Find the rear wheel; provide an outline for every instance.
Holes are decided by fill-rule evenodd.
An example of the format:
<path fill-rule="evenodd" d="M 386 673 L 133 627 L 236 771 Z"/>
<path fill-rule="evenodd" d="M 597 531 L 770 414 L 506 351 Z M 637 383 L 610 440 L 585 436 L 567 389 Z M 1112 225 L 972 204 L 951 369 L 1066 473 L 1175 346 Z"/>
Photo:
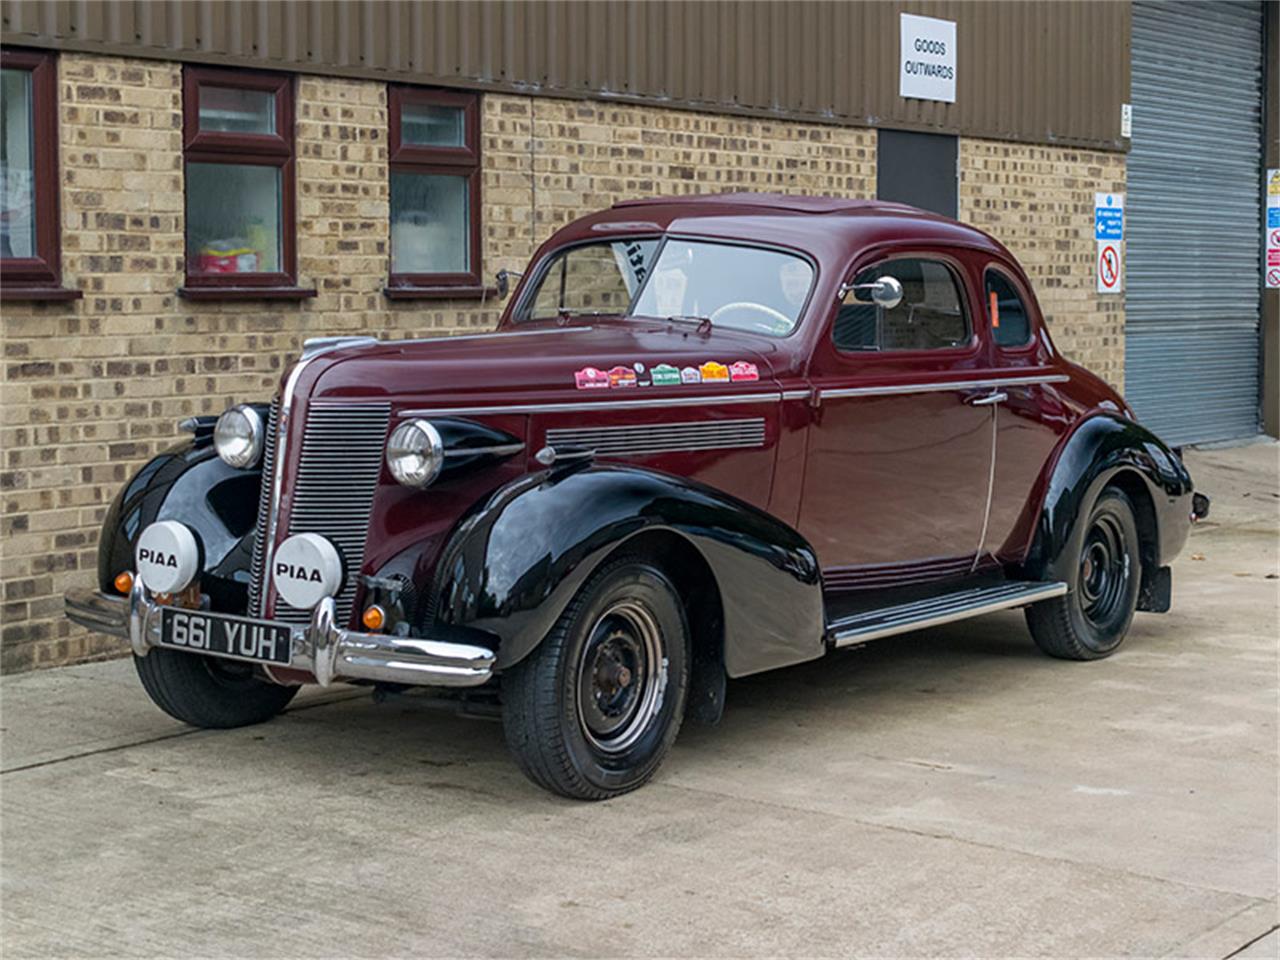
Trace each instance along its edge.
<path fill-rule="evenodd" d="M 1139 537 L 1133 507 L 1127 496 L 1116 488 L 1106 488 L 1098 497 L 1091 510 L 1077 521 L 1085 523 L 1084 536 L 1073 561 L 1068 594 L 1035 604 L 1027 609 L 1026 617 L 1035 642 L 1048 655 L 1067 659 L 1090 660 L 1108 656 L 1121 644 L 1132 621 L 1141 582 L 1141 567 Z"/>
<path fill-rule="evenodd" d="M 145 689 L 155 704 L 172 717 L 190 725 L 205 728 L 231 728 L 261 723 L 275 716 L 292 700 L 299 687 L 273 684 L 259 679 L 249 664 L 164 649 L 151 649 L 145 657 L 134 657 L 135 667 Z"/>
<path fill-rule="evenodd" d="M 558 794 L 577 799 L 605 799 L 637 788 L 653 775 L 679 730 L 688 684 L 688 626 L 678 594 L 665 573 L 644 558 L 624 557 L 605 566 L 585 584 L 547 637 L 532 654 L 503 675 L 503 719 L 507 742 L 522 769 L 535 783 Z"/>

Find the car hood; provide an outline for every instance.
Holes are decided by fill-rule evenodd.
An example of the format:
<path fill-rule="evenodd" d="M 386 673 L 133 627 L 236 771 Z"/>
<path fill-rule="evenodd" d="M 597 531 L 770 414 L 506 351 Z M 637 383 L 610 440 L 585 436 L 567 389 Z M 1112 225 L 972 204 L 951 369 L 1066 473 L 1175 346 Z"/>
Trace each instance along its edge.
<path fill-rule="evenodd" d="M 777 341 L 729 330 L 698 331 L 693 324 L 618 319 L 577 326 L 533 323 L 484 335 L 370 343 L 340 347 L 314 357 L 298 386 L 314 399 L 388 399 L 394 406 L 446 399 L 452 404 L 485 405 L 503 402 L 543 402 L 600 396 L 678 396 L 776 380 L 777 366 L 786 358 Z"/>

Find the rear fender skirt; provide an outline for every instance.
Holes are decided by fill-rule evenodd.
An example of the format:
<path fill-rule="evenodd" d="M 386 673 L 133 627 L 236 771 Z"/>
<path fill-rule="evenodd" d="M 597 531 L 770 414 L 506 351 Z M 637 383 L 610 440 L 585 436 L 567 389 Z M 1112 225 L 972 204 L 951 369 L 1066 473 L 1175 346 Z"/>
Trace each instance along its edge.
<path fill-rule="evenodd" d="M 1062 580 L 1074 586 L 1075 574 L 1070 560 L 1076 555 L 1085 531 L 1075 520 L 1090 507 L 1102 489 L 1126 472 L 1140 477 L 1154 509 L 1155 541 L 1144 569 L 1144 581 L 1156 575 L 1158 568 L 1169 563 L 1184 546 L 1189 530 L 1193 487 L 1191 477 L 1179 457 L 1150 431 L 1135 422 L 1114 414 L 1102 413 L 1087 418 L 1069 436 L 1055 459 L 1026 567 L 1033 579 Z"/>
<path fill-rule="evenodd" d="M 199 539 L 205 559 L 201 582 L 214 610 L 243 614 L 247 604 L 247 588 L 261 476 L 258 469 L 236 469 L 222 462 L 208 439 L 185 439 L 147 462 L 125 485 L 109 507 L 103 523 L 98 552 L 98 586 L 110 594 L 114 577 L 123 570 L 134 570 L 134 549 L 140 533 L 156 520 L 177 520 L 189 526 Z"/>
<path fill-rule="evenodd" d="M 529 475 L 501 489 L 456 528 L 436 567 L 437 619 L 440 623 L 483 630 L 500 637 L 498 668 L 507 668 L 525 658 L 547 634 L 585 580 L 609 554 L 643 531 L 666 530 L 684 538 L 703 556 L 716 579 L 724 611 L 725 663 L 729 676 L 741 676 L 812 659 L 824 653 L 824 612 L 816 553 L 800 535 L 776 518 L 718 491 L 684 479 L 625 466 L 583 465 Z"/>

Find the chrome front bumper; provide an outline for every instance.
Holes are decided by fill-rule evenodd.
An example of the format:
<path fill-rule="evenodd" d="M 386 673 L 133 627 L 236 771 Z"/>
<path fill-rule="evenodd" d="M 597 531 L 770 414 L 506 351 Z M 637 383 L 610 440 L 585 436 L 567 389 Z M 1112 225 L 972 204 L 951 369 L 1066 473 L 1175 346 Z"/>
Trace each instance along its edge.
<path fill-rule="evenodd" d="M 328 597 L 315 608 L 308 625 L 275 623 L 291 631 L 291 661 L 286 667 L 311 673 L 320 685 L 343 679 L 362 679 L 396 684 L 462 687 L 480 685 L 492 678 L 496 652 L 479 645 L 348 631 L 336 625 L 334 600 Z M 66 615 L 73 621 L 92 630 L 128 639 L 135 655 L 146 656 L 152 647 L 160 646 L 160 605 L 155 603 L 138 577 L 128 598 L 86 589 L 70 590 L 65 597 Z M 192 655 L 214 655 L 191 650 Z M 284 664 L 266 664 L 283 668 Z"/>

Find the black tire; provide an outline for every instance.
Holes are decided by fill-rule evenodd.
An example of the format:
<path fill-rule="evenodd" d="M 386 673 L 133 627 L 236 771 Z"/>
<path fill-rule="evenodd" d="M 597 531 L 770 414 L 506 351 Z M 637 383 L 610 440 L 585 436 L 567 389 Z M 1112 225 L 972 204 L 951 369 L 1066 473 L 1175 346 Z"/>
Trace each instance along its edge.
<path fill-rule="evenodd" d="M 1104 658 L 1116 650 L 1125 638 L 1135 612 L 1141 581 L 1140 541 L 1133 506 L 1123 491 L 1109 487 L 1101 492 L 1090 511 L 1076 521 L 1085 524 L 1079 547 L 1071 562 L 1067 594 L 1029 606 L 1025 615 L 1035 643 L 1045 653 L 1062 659 L 1089 660 Z"/>
<path fill-rule="evenodd" d="M 651 778 L 677 735 L 684 711 L 689 675 L 689 631 L 680 596 L 664 572 L 643 557 L 623 557 L 606 564 L 589 579 L 536 650 L 502 675 L 503 722 L 507 743 L 524 773 L 543 788 L 573 799 L 601 800 L 634 790 Z"/>
<path fill-rule="evenodd" d="M 164 649 L 151 649 L 145 657 L 134 657 L 136 670 L 147 693 L 158 707 L 177 720 L 200 728 L 233 728 L 260 723 L 272 718 L 287 706 L 300 688 L 269 683 L 254 676 L 252 667 L 247 664 Z"/>

